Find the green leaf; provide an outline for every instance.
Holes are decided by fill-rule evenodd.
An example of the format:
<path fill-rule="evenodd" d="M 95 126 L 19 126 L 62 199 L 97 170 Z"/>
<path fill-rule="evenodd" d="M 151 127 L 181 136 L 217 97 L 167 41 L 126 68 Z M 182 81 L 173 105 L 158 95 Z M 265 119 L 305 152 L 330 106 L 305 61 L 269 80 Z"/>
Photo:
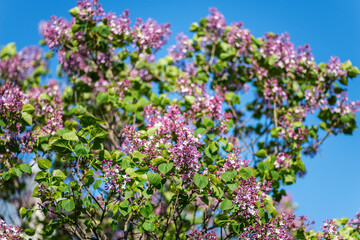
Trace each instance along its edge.
<path fill-rule="evenodd" d="M 191 24 L 190 29 L 191 32 L 196 32 L 199 28 L 199 24 L 195 22 Z"/>
<path fill-rule="evenodd" d="M 147 207 L 143 207 L 140 209 L 140 213 L 144 218 L 148 218 L 149 216 L 152 212 L 151 208 Z"/>
<path fill-rule="evenodd" d="M 210 129 L 214 127 L 214 123 L 210 118 L 206 117 L 204 117 L 203 120 L 204 126 L 208 129 Z"/>
<path fill-rule="evenodd" d="M 20 215 L 22 216 L 26 215 L 27 211 L 24 207 L 21 207 L 19 211 Z"/>
<path fill-rule="evenodd" d="M 75 132 L 69 132 L 67 133 L 66 133 L 62 135 L 63 139 L 71 141 L 78 141 L 79 139 L 76 134 Z"/>
<path fill-rule="evenodd" d="M 194 179 L 194 183 L 201 189 L 205 188 L 208 184 L 208 177 L 204 175 L 201 175 L 197 173 L 196 175 L 195 173 Z"/>
<path fill-rule="evenodd" d="M 185 102 L 189 104 L 189 105 L 193 104 L 196 100 L 196 98 L 194 96 L 188 95 L 186 96 L 185 97 Z"/>
<path fill-rule="evenodd" d="M 70 149 L 68 140 L 62 139 L 57 139 L 52 143 L 52 147 L 58 152 L 61 153 L 65 153 L 70 152 L 71 149 Z"/>
<path fill-rule="evenodd" d="M 321 129 L 326 130 L 328 129 L 327 124 L 326 122 L 320 122 L 319 126 L 320 126 Z"/>
<path fill-rule="evenodd" d="M 156 158 L 152 160 L 152 166 L 157 166 L 162 163 L 166 163 L 166 161 L 164 157 L 160 156 L 156 157 Z"/>
<path fill-rule="evenodd" d="M 34 112 L 35 108 L 30 104 L 26 103 L 27 104 L 24 104 L 22 108 L 22 112 L 25 112 L 30 114 Z"/>
<path fill-rule="evenodd" d="M 102 104 L 109 101 L 109 96 L 108 94 L 104 92 L 100 92 L 96 97 L 96 101 L 98 104 Z"/>
<path fill-rule="evenodd" d="M 161 181 L 162 180 L 161 176 L 157 173 L 151 173 L 151 171 L 148 175 L 148 179 L 151 185 L 152 184 L 154 186 L 158 185 Z"/>
<path fill-rule="evenodd" d="M 197 128 L 194 132 L 194 136 L 197 137 L 198 137 L 199 133 L 201 135 L 205 134 L 207 130 L 204 128 Z"/>
<path fill-rule="evenodd" d="M 153 232 L 155 229 L 155 224 L 151 222 L 147 221 L 145 221 L 143 225 L 142 225 L 144 229 L 145 230 L 149 232 Z"/>
<path fill-rule="evenodd" d="M 89 146 L 85 146 L 81 144 L 77 144 L 79 145 L 76 145 L 74 150 L 76 155 L 76 156 L 80 157 L 84 157 L 85 156 L 89 153 L 90 149 Z"/>
<path fill-rule="evenodd" d="M 35 230 L 33 229 L 25 229 L 24 231 L 26 235 L 31 236 L 33 236 L 35 234 Z"/>
<path fill-rule="evenodd" d="M 95 190 L 101 186 L 102 182 L 102 180 L 98 180 L 94 183 L 93 188 Z"/>
<path fill-rule="evenodd" d="M 268 168 L 269 170 L 269 163 L 267 162 L 260 162 L 257 167 L 258 167 L 258 168 L 261 173 L 265 172 Z"/>
<path fill-rule="evenodd" d="M 105 122 L 100 119 L 95 117 L 88 114 L 84 114 L 80 119 L 80 122 L 81 126 L 85 127 L 90 126 L 96 125 L 102 123 L 103 123 Z"/>
<path fill-rule="evenodd" d="M 235 171 L 228 171 L 221 174 L 221 178 L 226 182 L 228 182 L 232 180 L 237 174 L 238 173 L 234 170 Z"/>
<path fill-rule="evenodd" d="M 350 120 L 349 116 L 347 115 L 342 115 L 340 118 L 342 123 L 348 123 Z"/>
<path fill-rule="evenodd" d="M 91 131 L 91 139 L 93 140 L 97 138 L 104 139 L 107 137 L 108 133 L 108 132 L 103 129 L 99 128 L 97 128 Z"/>
<path fill-rule="evenodd" d="M 209 146 L 210 152 L 213 154 L 218 151 L 219 147 L 217 143 L 215 142 L 211 142 Z"/>
<path fill-rule="evenodd" d="M 232 209 L 234 207 L 232 203 L 232 201 L 227 198 L 226 198 L 221 202 L 220 207 L 223 211 Z"/>
<path fill-rule="evenodd" d="M 247 168 L 241 168 L 239 173 L 240 175 L 243 179 L 247 179 L 247 178 L 252 176 L 253 174 L 252 169 L 249 167 L 245 167 Z"/>
<path fill-rule="evenodd" d="M 12 174 L 13 174 L 18 177 L 20 177 L 22 174 L 22 172 L 19 168 L 15 167 L 13 168 L 11 168 L 11 170 Z"/>
<path fill-rule="evenodd" d="M 67 199 L 62 201 L 61 204 L 61 205 L 65 211 L 69 212 L 73 210 L 75 208 L 75 204 L 73 199 L 71 198 L 72 199 Z"/>
<path fill-rule="evenodd" d="M 35 181 L 40 182 L 48 177 L 48 173 L 40 171 L 41 172 L 38 172 L 35 176 Z"/>
<path fill-rule="evenodd" d="M 136 112 L 137 110 L 137 105 L 135 104 L 126 104 L 125 107 L 126 112 Z"/>
<path fill-rule="evenodd" d="M 70 8 L 69 13 L 74 17 L 75 17 L 80 13 L 80 9 L 77 7 L 75 7 L 71 9 Z"/>
<path fill-rule="evenodd" d="M 21 170 L 26 173 L 30 175 L 31 175 L 32 171 L 31 166 L 29 164 L 25 163 L 26 164 L 21 164 L 20 167 Z"/>
<path fill-rule="evenodd" d="M 9 43 L 5 46 L 2 47 L 0 54 L 0 58 L 2 58 L 6 56 L 11 57 L 15 56 L 16 54 L 16 47 L 15 43 L 11 42 L 12 43 Z"/>
<path fill-rule="evenodd" d="M 110 31 L 109 27 L 103 24 L 104 23 L 99 23 L 97 27 L 96 28 L 96 29 L 100 36 L 105 37 L 105 38 L 109 36 L 110 35 Z"/>
<path fill-rule="evenodd" d="M 50 168 L 52 164 L 51 163 L 48 159 L 39 159 L 38 161 L 38 165 L 41 170 L 46 170 Z"/>
<path fill-rule="evenodd" d="M 340 68 L 344 70 L 345 70 L 352 67 L 352 64 L 350 60 L 347 60 L 347 61 L 341 64 Z"/>
<path fill-rule="evenodd" d="M 54 178 L 56 178 L 60 180 L 64 180 L 66 177 L 66 176 L 62 171 L 57 169 L 58 170 L 54 170 L 52 173 Z"/>
<path fill-rule="evenodd" d="M 158 166 L 159 171 L 165 175 L 167 173 L 173 168 L 173 163 L 163 163 Z"/>
<path fill-rule="evenodd" d="M 280 175 L 277 171 L 273 170 L 271 170 L 271 175 L 274 179 L 276 182 L 278 180 Z"/>
<path fill-rule="evenodd" d="M 263 159 L 263 158 L 267 157 L 267 151 L 265 149 L 261 149 L 254 155 L 256 156 Z"/>
<path fill-rule="evenodd" d="M 11 173 L 9 172 L 5 172 L 2 174 L 2 178 L 6 181 L 10 179 L 11 177 Z"/>
<path fill-rule="evenodd" d="M 276 214 L 276 209 L 273 204 L 273 200 L 272 200 L 271 196 L 268 195 L 267 194 L 265 199 L 267 212 L 270 214 Z"/>
<path fill-rule="evenodd" d="M 32 118 L 31 114 L 30 114 L 26 112 L 22 112 L 22 119 L 30 126 L 32 126 Z"/>

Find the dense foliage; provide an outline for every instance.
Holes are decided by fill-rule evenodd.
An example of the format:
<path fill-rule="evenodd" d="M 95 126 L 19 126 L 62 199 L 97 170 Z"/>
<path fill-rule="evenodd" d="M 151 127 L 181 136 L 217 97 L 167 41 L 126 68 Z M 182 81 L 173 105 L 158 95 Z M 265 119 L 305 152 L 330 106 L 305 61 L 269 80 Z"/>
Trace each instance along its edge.
<path fill-rule="evenodd" d="M 71 21 L 53 16 L 48 22 L 40 22 L 41 43 L 51 50 L 45 54 L 45 48 L 30 47 L 17 51 L 13 43 L 3 46 L 0 55 L 0 197 L 4 207 L 0 222 L 0 239 L 22 239 L 30 236 L 34 239 L 305 239 L 359 239 L 360 217 L 325 220 L 320 232 L 309 230 L 310 220 L 305 216 L 295 216 L 293 207 L 283 188 L 305 174 L 304 155 L 316 155 L 322 142 L 331 135 L 351 134 L 356 127 L 356 114 L 360 106 L 360 101 L 349 101 L 347 95 L 348 80 L 357 76 L 360 71 L 348 61 L 341 63 L 338 57 L 332 57 L 328 63 L 316 63 L 308 45 L 295 48 L 288 35 L 268 33 L 261 38 L 255 38 L 241 23 L 227 24 L 223 15 L 212 7 L 209 16 L 190 26 L 192 36 L 178 35 L 176 45 L 169 48 L 167 56 L 160 59 L 155 55 L 167 42 L 171 33 L 169 24 L 158 24 L 154 19 L 138 19 L 131 25 L 128 10 L 120 14 L 106 13 L 96 0 L 80 0 L 75 8 L 70 10 Z M 49 61 L 54 55 L 59 63 L 58 78 L 49 80 Z M 16 210 L 20 215 L 14 214 L 9 210 Z"/>

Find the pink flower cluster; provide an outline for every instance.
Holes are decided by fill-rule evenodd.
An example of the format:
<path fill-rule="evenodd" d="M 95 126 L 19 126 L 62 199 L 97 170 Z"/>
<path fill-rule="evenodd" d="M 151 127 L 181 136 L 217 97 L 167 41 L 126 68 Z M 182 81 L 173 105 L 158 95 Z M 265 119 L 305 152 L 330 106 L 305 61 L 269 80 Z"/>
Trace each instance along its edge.
<path fill-rule="evenodd" d="M 175 83 L 176 83 L 177 86 L 176 91 L 183 95 L 195 95 L 196 88 L 200 88 L 201 87 L 197 85 L 199 84 L 192 83 L 190 77 L 188 73 L 185 74 L 177 78 Z"/>
<path fill-rule="evenodd" d="M 271 79 L 266 79 L 268 80 L 264 82 L 264 96 L 265 100 L 270 100 L 270 101 L 282 106 L 284 101 L 286 101 L 288 97 L 287 96 L 286 90 L 279 84 L 278 83 L 278 79 L 274 78 L 269 78 Z"/>
<path fill-rule="evenodd" d="M 152 48 L 157 50 L 166 43 L 168 39 L 171 34 L 171 32 L 169 28 L 171 24 L 163 24 L 159 25 L 155 20 L 151 19 L 148 19 L 145 23 L 142 19 L 138 18 L 134 26 L 134 30 L 132 34 L 134 41 L 140 49 L 143 49 Z"/>
<path fill-rule="evenodd" d="M 63 122 L 62 118 L 63 114 L 63 104 L 61 95 L 61 91 L 59 85 L 56 80 L 51 80 L 46 87 L 40 86 L 42 87 L 31 88 L 27 94 L 28 102 L 31 97 L 34 101 L 33 104 L 35 111 L 37 115 L 45 117 L 45 126 L 39 130 L 39 134 L 43 136 L 50 134 L 50 135 L 54 135 L 58 129 L 63 129 Z"/>
<path fill-rule="evenodd" d="M 323 231 L 322 235 L 318 234 L 318 239 L 321 239 L 321 237 L 326 240 L 339 240 L 343 238 L 341 237 L 340 237 L 338 232 L 337 231 L 338 226 L 337 228 L 335 221 L 331 219 L 326 219 L 328 220 L 325 220 L 323 225 L 320 227 Z"/>
<path fill-rule="evenodd" d="M 22 236 L 21 232 L 22 230 L 18 227 L 14 225 L 7 225 L 4 220 L 0 219 L 0 240 L 19 240 Z"/>
<path fill-rule="evenodd" d="M 104 11 L 101 5 L 100 3 L 99 5 L 99 0 L 80 0 L 77 2 L 77 6 L 79 9 L 79 13 L 77 17 L 81 19 L 82 21 L 87 22 L 95 21 L 99 21 L 103 20 Z"/>
<path fill-rule="evenodd" d="M 186 239 L 193 240 L 218 240 L 217 235 L 215 231 L 210 231 L 206 233 L 200 232 L 200 231 L 196 229 L 188 234 L 188 238 Z"/>
<path fill-rule="evenodd" d="M 230 30 L 227 32 L 226 39 L 230 46 L 232 46 L 236 47 L 238 57 L 250 55 L 249 51 L 253 50 L 252 49 L 251 42 L 251 34 L 249 30 L 247 29 L 243 29 L 243 25 L 240 21 L 239 23 L 232 24 Z"/>
<path fill-rule="evenodd" d="M 21 125 L 20 118 L 21 120 L 21 113 L 24 101 L 24 94 L 16 84 L 12 82 L 7 82 L 2 86 L 0 88 L 0 119 L 6 124 L 6 128 L 14 128 L 18 131 L 20 131 Z"/>
<path fill-rule="evenodd" d="M 210 15 L 208 16 L 207 17 L 208 22 L 206 26 L 206 28 L 210 34 L 210 35 L 207 40 L 212 41 L 216 40 L 217 38 L 223 34 L 225 30 L 226 24 L 225 18 L 222 13 L 221 13 L 215 8 L 210 8 L 209 11 L 210 11 Z"/>
<path fill-rule="evenodd" d="M 219 174 L 223 173 L 224 172 L 234 170 L 238 171 L 240 168 L 241 167 L 248 167 L 249 161 L 250 160 L 243 160 L 241 157 L 240 153 L 241 153 L 239 148 L 235 147 L 232 152 L 228 154 L 224 164 L 222 168 L 220 169 Z"/>
<path fill-rule="evenodd" d="M 162 155 L 162 151 L 165 150 L 169 153 L 169 157 L 165 160 L 172 161 L 178 174 L 180 174 L 184 183 L 189 183 L 193 182 L 193 177 L 198 171 L 200 167 L 200 159 L 201 155 L 197 148 L 201 144 L 198 138 L 195 137 L 193 129 L 188 126 L 188 122 L 181 113 L 177 105 L 173 105 L 168 108 L 166 112 L 162 117 L 154 107 L 148 106 L 145 109 L 145 118 L 149 123 L 147 126 L 148 129 L 153 129 L 154 132 L 149 134 L 147 138 L 141 138 L 140 132 L 135 132 L 134 127 L 129 127 L 124 130 L 124 135 L 125 139 L 122 147 L 125 153 L 131 155 L 135 150 L 147 155 L 147 161 Z M 157 170 L 155 167 L 153 170 Z"/>
<path fill-rule="evenodd" d="M 190 52 L 194 51 L 194 49 L 192 45 L 192 40 L 189 39 L 188 36 L 187 36 L 182 33 L 181 33 L 177 35 L 176 40 L 177 40 L 176 45 L 171 46 L 168 51 L 170 56 L 172 56 L 174 60 L 174 61 L 178 61 L 187 57 L 187 53 Z"/>
<path fill-rule="evenodd" d="M 294 44 L 290 42 L 289 34 L 285 33 L 280 36 L 276 34 L 266 34 L 263 39 L 265 43 L 259 50 L 263 58 L 267 58 L 271 57 L 275 59 L 274 65 L 279 67 L 283 69 L 287 72 L 290 72 L 291 69 L 294 68 L 297 63 L 297 53 L 294 48 Z M 303 60 L 304 55 L 302 54 L 300 60 Z"/>
<path fill-rule="evenodd" d="M 39 47 L 26 47 L 14 55 L 3 59 L 2 61 L 0 58 L 0 78 L 13 81 L 19 84 L 25 81 L 27 78 L 33 74 L 35 69 L 41 65 L 47 67 L 44 60 L 42 58 L 42 53 Z"/>
<path fill-rule="evenodd" d="M 359 212 L 355 214 L 355 218 L 350 219 L 348 224 L 354 228 L 354 229 L 359 230 L 360 230 L 360 212 Z"/>
<path fill-rule="evenodd" d="M 336 103 L 333 107 L 330 107 L 330 111 L 334 113 L 338 113 L 340 116 L 347 115 L 351 113 L 356 114 L 360 109 L 360 102 L 359 100 L 355 101 L 349 101 L 346 91 L 345 93 L 339 94 L 336 95 L 337 99 L 338 99 Z"/>
<path fill-rule="evenodd" d="M 126 187 L 127 182 L 131 181 L 131 178 L 128 174 L 124 173 L 122 175 L 123 169 L 121 167 L 116 164 L 113 164 L 111 159 L 107 160 L 103 160 L 102 163 L 103 165 L 100 167 L 102 168 L 104 172 L 104 176 L 107 180 L 106 181 L 106 185 L 105 189 L 113 191 L 117 193 L 122 192 Z"/>
<path fill-rule="evenodd" d="M 257 182 L 254 177 L 248 177 L 250 178 L 240 180 L 240 186 L 236 189 L 235 189 L 233 194 L 234 200 L 233 198 L 233 203 L 241 209 L 238 214 L 246 219 L 259 217 L 257 215 L 259 210 L 256 203 L 261 202 L 260 208 L 264 206 L 264 201 L 266 196 L 266 192 L 271 191 L 271 183 L 266 181 L 262 182 Z"/>
<path fill-rule="evenodd" d="M 288 140 L 296 142 L 298 144 L 302 143 L 307 137 L 307 129 L 304 127 L 298 127 L 294 126 L 294 123 L 299 122 L 303 122 L 306 116 L 304 109 L 300 107 L 296 107 L 296 108 L 288 110 L 288 112 L 284 115 L 280 117 L 279 122 L 279 127 L 281 128 L 280 132 L 280 136 L 285 139 Z"/>
<path fill-rule="evenodd" d="M 276 157 L 276 159 L 274 163 L 276 169 L 284 168 L 285 169 L 291 168 L 292 164 L 292 160 L 290 155 L 289 154 L 285 152 L 280 152 Z"/>
<path fill-rule="evenodd" d="M 122 34 L 126 36 L 126 37 L 130 35 L 131 31 L 130 23 L 129 10 L 125 10 L 121 16 L 119 17 L 117 17 L 115 13 L 110 12 L 105 16 L 108 21 L 108 25 L 109 23 L 111 33 L 115 35 L 120 35 Z"/>
<path fill-rule="evenodd" d="M 0 138 L 5 146 L 5 150 L 13 156 L 19 149 L 23 152 L 31 152 L 31 143 L 35 140 L 32 136 L 32 131 L 28 130 L 24 131 L 22 123 L 22 117 L 21 113 L 23 105 L 26 100 L 25 94 L 21 91 L 19 86 L 11 82 L 7 82 L 2 86 L 0 88 L 0 119 L 4 124 L 3 129 L 3 133 Z"/>
<path fill-rule="evenodd" d="M 327 65 L 327 74 L 331 75 L 332 76 L 337 77 L 341 76 L 345 74 L 345 71 L 340 68 L 341 64 L 341 62 L 339 58 L 337 57 L 331 57 Z"/>
<path fill-rule="evenodd" d="M 289 214 L 281 213 L 267 222 L 262 224 L 261 221 L 254 221 L 254 224 L 247 226 L 240 235 L 239 239 L 250 240 L 272 240 L 277 239 L 290 240 L 295 239 L 291 236 L 290 231 L 295 230 L 296 225 L 294 221 L 295 217 L 293 214 Z"/>

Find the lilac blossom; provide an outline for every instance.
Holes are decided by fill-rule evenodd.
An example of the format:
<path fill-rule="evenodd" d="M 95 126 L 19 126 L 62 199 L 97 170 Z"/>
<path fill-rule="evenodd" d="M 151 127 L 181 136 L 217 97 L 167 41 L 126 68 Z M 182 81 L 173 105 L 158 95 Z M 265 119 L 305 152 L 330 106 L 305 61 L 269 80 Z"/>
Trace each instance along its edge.
<path fill-rule="evenodd" d="M 187 57 L 187 53 L 195 51 L 192 45 L 192 40 L 190 40 L 187 36 L 182 33 L 181 33 L 176 36 L 176 41 L 177 39 L 176 45 L 173 46 L 169 48 L 169 55 L 173 57 L 174 59 L 174 61 L 178 61 Z"/>
<path fill-rule="evenodd" d="M 274 163 L 276 169 L 284 168 L 285 169 L 291 168 L 292 164 L 292 162 L 291 155 L 285 152 L 280 152 L 276 157 L 276 159 Z"/>
<path fill-rule="evenodd" d="M 22 236 L 21 231 L 23 230 L 18 227 L 14 225 L 7 225 L 4 220 L 0 219 L 0 240 L 19 240 Z"/>

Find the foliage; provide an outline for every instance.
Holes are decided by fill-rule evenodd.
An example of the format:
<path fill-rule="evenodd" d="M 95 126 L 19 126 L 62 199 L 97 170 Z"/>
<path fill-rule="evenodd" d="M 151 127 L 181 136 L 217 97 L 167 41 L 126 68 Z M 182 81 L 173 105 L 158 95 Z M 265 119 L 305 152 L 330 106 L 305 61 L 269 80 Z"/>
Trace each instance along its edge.
<path fill-rule="evenodd" d="M 131 26 L 128 10 L 118 16 L 113 13 L 105 13 L 98 1 L 80 0 L 75 8 L 70 10 L 71 21 L 54 17 L 40 24 L 40 31 L 44 38 L 41 43 L 52 51 L 45 53 L 39 47 L 29 47 L 18 52 L 13 42 L 3 47 L 0 54 L 0 156 L 0 193 L 3 201 L 18 202 L 13 207 L 18 208 L 23 230 L 0 221 L 0 238 L 5 239 L 18 239 L 28 236 L 38 239 L 232 239 L 359 239 L 359 213 L 354 219 L 326 220 L 320 232 L 308 231 L 310 223 L 306 216 L 295 217 L 291 205 L 284 205 L 286 194 L 282 186 L 292 184 L 307 171 L 301 157 L 305 155 L 314 156 L 325 139 L 331 135 L 350 134 L 356 129 L 356 113 L 359 109 L 360 102 L 349 101 L 347 97 L 348 79 L 358 76 L 359 70 L 348 61 L 341 63 L 337 57 L 332 57 L 328 63 L 315 63 L 308 45 L 295 48 L 288 34 L 279 35 L 271 33 L 257 39 L 239 22 L 228 26 L 223 15 L 212 8 L 209 16 L 191 25 L 192 38 L 179 33 L 176 45 L 169 48 L 167 56 L 156 60 L 155 55 L 166 43 L 170 35 L 169 24 L 159 24 L 151 19 L 144 21 L 139 19 Z M 58 80 L 46 80 L 49 76 L 48 60 L 54 56 L 58 57 Z"/>

